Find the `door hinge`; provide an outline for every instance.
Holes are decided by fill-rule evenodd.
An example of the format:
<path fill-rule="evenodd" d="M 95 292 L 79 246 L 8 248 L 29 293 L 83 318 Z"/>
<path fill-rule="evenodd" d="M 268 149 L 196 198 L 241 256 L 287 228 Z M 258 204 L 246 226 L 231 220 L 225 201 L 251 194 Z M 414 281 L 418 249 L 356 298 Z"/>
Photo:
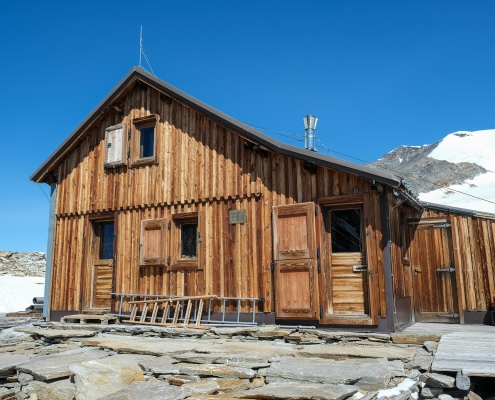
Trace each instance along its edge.
<path fill-rule="evenodd" d="M 168 230 L 171 230 L 171 221 L 168 221 L 167 228 L 168 226 Z"/>
<path fill-rule="evenodd" d="M 321 262 L 319 259 L 317 262 L 317 271 L 319 275 L 321 272 Z"/>
<path fill-rule="evenodd" d="M 130 158 L 130 149 L 128 149 L 127 152 L 127 158 Z"/>
<path fill-rule="evenodd" d="M 272 260 L 271 263 L 271 267 L 272 273 L 275 269 L 275 266 L 276 264 L 274 260 Z"/>
<path fill-rule="evenodd" d="M 82 303 L 83 295 L 81 291 L 79 301 L 81 305 Z"/>
<path fill-rule="evenodd" d="M 455 270 L 455 268 L 451 268 L 453 267 L 450 268 L 436 269 L 436 272 L 454 272 Z"/>
<path fill-rule="evenodd" d="M 315 216 L 318 216 L 318 205 L 315 205 Z"/>
<path fill-rule="evenodd" d="M 171 262 L 171 258 L 169 255 L 167 258 L 167 265 L 170 266 Z"/>
<path fill-rule="evenodd" d="M 323 305 L 320 305 L 320 318 L 323 318 L 324 315 L 322 314 L 324 313 L 323 309 Z"/>
<path fill-rule="evenodd" d="M 320 259 L 320 247 L 317 247 L 317 258 Z"/>

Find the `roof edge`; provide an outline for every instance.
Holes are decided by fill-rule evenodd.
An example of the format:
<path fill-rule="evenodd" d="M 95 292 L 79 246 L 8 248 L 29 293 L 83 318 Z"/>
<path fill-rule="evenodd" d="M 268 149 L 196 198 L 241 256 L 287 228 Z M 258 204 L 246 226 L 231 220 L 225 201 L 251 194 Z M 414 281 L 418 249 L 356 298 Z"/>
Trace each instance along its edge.
<path fill-rule="evenodd" d="M 435 210 L 444 211 L 465 215 L 476 217 L 492 219 L 495 219 L 495 214 L 490 213 L 480 212 L 473 210 L 463 208 L 455 207 L 434 203 L 420 202 L 423 207 L 426 208 Z"/>

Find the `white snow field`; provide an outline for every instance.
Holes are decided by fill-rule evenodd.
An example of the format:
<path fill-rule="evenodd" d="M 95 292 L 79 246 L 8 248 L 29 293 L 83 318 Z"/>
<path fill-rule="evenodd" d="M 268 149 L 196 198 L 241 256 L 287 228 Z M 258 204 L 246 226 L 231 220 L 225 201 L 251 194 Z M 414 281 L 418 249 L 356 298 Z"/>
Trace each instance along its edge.
<path fill-rule="evenodd" d="M 421 201 L 441 204 L 449 206 L 471 209 L 477 211 L 491 213 L 495 214 L 495 130 L 470 131 L 460 131 L 447 135 L 429 155 L 429 157 L 454 163 L 465 162 L 476 163 L 490 172 L 479 175 L 461 185 L 453 185 L 448 188 L 440 189 L 425 193 L 421 193 L 419 197 Z M 492 201 L 492 203 L 456 192 L 450 189 L 461 191 L 480 198 Z"/>
<path fill-rule="evenodd" d="M 0 276 L 0 292 L 2 295 L 0 298 L 0 313 L 6 313 L 10 312 L 23 311 L 32 304 L 33 297 L 44 297 L 44 277 L 21 277 L 9 275 Z"/>

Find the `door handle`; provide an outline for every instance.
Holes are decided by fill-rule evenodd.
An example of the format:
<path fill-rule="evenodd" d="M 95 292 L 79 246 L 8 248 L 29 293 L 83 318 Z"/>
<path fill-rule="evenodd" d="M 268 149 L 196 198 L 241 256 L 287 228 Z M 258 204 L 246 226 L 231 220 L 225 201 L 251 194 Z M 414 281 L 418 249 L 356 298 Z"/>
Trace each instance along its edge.
<path fill-rule="evenodd" d="M 419 268 L 415 268 L 414 272 L 415 270 L 415 273 L 421 273 L 421 269 Z"/>

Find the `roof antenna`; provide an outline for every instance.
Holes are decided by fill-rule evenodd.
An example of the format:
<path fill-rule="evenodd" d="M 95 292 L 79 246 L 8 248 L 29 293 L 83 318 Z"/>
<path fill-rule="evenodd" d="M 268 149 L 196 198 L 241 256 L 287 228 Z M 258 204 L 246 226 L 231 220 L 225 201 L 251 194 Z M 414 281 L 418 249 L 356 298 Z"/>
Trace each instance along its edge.
<path fill-rule="evenodd" d="M 139 64 L 139 68 L 140 68 L 148 72 L 142 65 L 142 57 L 143 55 L 148 66 L 151 71 L 152 75 L 156 77 L 156 75 L 153 70 L 145 52 L 143 45 L 142 34 L 142 25 L 140 28 L 140 45 Z"/>

